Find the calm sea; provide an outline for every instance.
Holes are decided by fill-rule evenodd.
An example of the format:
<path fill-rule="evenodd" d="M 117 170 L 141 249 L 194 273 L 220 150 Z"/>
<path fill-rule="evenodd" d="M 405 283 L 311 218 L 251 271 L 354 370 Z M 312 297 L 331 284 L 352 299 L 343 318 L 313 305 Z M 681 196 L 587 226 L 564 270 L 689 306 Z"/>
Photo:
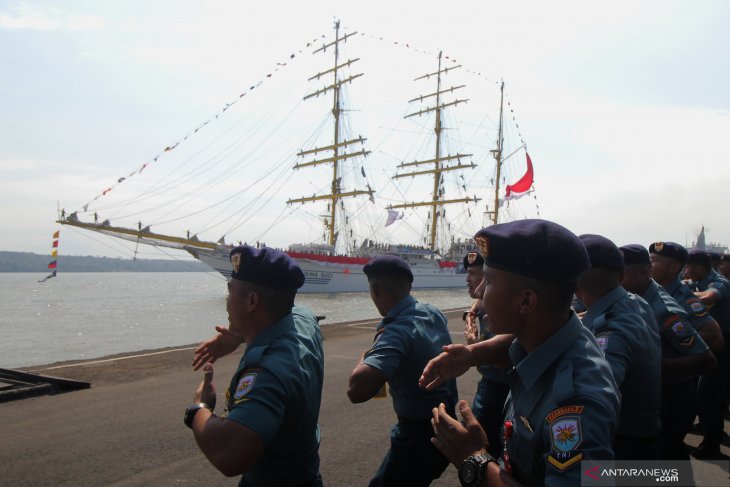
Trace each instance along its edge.
<path fill-rule="evenodd" d="M 118 353 L 185 345 L 197 343 L 213 335 L 215 325 L 227 323 L 225 310 L 226 280 L 217 273 L 63 273 L 44 283 L 37 282 L 43 275 L 28 273 L 0 273 L 0 367 L 10 368 L 53 363 L 59 361 L 88 359 Z M 298 295 L 297 304 L 307 306 L 319 315 L 327 315 L 323 325 L 332 326 L 340 322 L 371 318 L 376 318 L 378 314 L 367 293 L 323 294 Z M 470 301 L 465 288 L 459 289 L 414 292 L 416 298 L 445 309 L 469 306 Z"/>

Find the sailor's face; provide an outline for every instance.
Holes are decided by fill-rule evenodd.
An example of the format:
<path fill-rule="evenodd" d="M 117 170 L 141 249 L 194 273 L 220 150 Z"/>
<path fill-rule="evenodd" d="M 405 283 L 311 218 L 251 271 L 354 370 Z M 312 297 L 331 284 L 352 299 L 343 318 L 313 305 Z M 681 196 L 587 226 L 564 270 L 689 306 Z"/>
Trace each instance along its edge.
<path fill-rule="evenodd" d="M 483 281 L 477 290 L 483 290 L 481 308 L 489 317 L 491 325 L 491 331 L 498 334 L 514 333 L 514 325 L 520 320 L 520 298 L 511 279 L 511 274 L 495 268 L 485 267 Z"/>
<path fill-rule="evenodd" d="M 229 327 L 231 331 L 242 332 L 248 316 L 246 302 L 249 293 L 244 283 L 236 279 L 231 279 L 228 283 L 228 295 L 226 301 L 226 309 L 228 313 Z"/>
<path fill-rule="evenodd" d="M 484 276 L 483 268 L 480 266 L 471 266 L 467 268 L 466 281 L 470 297 L 475 298 L 479 298 L 482 296 L 476 293 L 478 287 L 483 280 Z"/>
<path fill-rule="evenodd" d="M 672 276 L 673 267 L 672 265 L 674 261 L 664 256 L 654 254 L 650 254 L 651 270 L 651 277 L 658 282 L 665 282 L 673 279 L 676 275 L 676 268 L 674 274 Z"/>

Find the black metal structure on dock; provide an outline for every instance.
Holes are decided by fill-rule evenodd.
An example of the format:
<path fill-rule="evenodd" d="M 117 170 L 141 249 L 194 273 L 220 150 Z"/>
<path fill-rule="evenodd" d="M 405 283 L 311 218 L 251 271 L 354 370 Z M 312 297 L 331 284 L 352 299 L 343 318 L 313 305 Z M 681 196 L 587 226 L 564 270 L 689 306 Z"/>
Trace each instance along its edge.
<path fill-rule="evenodd" d="M 46 394 L 51 394 L 89 388 L 92 383 L 44 375 L 20 371 L 12 369 L 6 369 L 0 368 L 0 402 L 4 402 L 27 397 Z"/>

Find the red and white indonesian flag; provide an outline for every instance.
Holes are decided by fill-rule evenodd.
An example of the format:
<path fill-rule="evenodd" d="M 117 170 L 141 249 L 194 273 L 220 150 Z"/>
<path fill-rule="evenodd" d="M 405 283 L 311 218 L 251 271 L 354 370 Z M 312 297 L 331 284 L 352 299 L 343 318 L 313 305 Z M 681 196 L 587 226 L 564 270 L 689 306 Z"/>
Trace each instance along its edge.
<path fill-rule="evenodd" d="M 506 201 L 517 199 L 531 192 L 534 180 L 534 175 L 532 162 L 528 153 L 526 152 L 527 171 L 517 182 L 511 185 L 507 185 L 505 195 L 500 201 L 500 205 Z"/>

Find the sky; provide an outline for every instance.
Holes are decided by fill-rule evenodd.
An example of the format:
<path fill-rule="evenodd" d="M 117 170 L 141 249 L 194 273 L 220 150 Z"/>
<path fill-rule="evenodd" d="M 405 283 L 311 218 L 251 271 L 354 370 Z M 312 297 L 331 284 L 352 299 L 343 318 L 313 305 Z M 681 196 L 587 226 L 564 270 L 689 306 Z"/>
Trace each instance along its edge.
<path fill-rule="evenodd" d="M 469 69 L 504 82 L 535 167 L 535 182 L 541 217 L 560 223 L 576 233 L 602 234 L 620 245 L 661 240 L 691 243 L 704 225 L 708 241 L 730 243 L 726 203 L 729 184 L 730 84 L 730 5 L 727 1 L 499 2 L 485 0 L 470 2 L 330 2 L 138 1 L 0 1 L 0 108 L 0 223 L 3 227 L 0 250 L 49 253 L 58 208 L 77 208 L 210 117 L 311 39 L 331 32 L 335 17 L 349 30 L 397 41 L 431 52 L 443 50 Z M 63 227 L 60 254 L 130 257 L 132 247 Z M 376 106 L 387 93 L 359 94 L 358 107 Z M 388 66 L 379 74 L 392 76 L 408 70 L 406 66 Z M 272 244 L 285 245 L 286 236 L 274 236 Z M 150 169 L 149 182 L 162 176 Z M 153 249 L 144 256 L 164 257 Z"/>

